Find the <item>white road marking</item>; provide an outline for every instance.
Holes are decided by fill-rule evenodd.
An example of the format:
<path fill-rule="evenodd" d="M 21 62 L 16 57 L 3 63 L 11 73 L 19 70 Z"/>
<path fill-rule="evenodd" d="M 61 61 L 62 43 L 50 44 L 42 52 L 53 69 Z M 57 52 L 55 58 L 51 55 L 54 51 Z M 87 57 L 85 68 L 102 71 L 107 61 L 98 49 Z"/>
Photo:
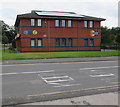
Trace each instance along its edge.
<path fill-rule="evenodd" d="M 0 75 L 4 76 L 5 75 L 10 75 L 23 74 L 32 74 L 39 73 L 43 73 L 54 72 L 56 70 L 48 70 L 46 71 L 38 71 L 26 72 L 18 72 L 8 73 L 4 73 L 0 74 Z"/>
<path fill-rule="evenodd" d="M 63 76 L 51 77 L 43 78 L 42 76 L 42 79 L 52 79 L 63 78 L 69 78 L 69 76 L 65 76 L 67 75 Z"/>
<path fill-rule="evenodd" d="M 94 75 L 89 75 L 92 77 L 104 77 L 109 76 L 113 76 L 115 74 L 110 73 L 112 74 L 106 74 Z"/>
<path fill-rule="evenodd" d="M 52 86 L 55 87 L 64 87 L 73 86 L 82 85 L 80 84 L 59 84 L 59 86 Z"/>
<path fill-rule="evenodd" d="M 111 68 L 115 68 L 120 67 L 120 66 L 107 66 L 105 67 L 99 67 L 87 68 L 80 68 L 80 70 L 91 70 L 98 69 Z"/>

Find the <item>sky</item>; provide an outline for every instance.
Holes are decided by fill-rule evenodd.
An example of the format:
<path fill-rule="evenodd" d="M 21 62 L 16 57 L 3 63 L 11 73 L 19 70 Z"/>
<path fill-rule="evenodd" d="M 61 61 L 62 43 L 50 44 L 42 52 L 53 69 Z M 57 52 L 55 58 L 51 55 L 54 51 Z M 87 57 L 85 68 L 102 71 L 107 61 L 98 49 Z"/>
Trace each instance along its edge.
<path fill-rule="evenodd" d="M 97 17 L 104 18 L 106 19 L 106 21 L 102 21 L 101 25 L 103 26 L 107 26 L 108 28 L 117 27 L 118 27 L 118 4 L 119 0 L 18 0 L 1 0 L 0 3 L 0 20 L 2 20 L 7 24 L 10 26 L 14 25 L 16 18 L 17 15 L 20 14 L 30 13 L 32 9 L 33 10 L 39 10 L 56 11 L 61 11 L 76 12 L 74 13 L 85 15 Z"/>

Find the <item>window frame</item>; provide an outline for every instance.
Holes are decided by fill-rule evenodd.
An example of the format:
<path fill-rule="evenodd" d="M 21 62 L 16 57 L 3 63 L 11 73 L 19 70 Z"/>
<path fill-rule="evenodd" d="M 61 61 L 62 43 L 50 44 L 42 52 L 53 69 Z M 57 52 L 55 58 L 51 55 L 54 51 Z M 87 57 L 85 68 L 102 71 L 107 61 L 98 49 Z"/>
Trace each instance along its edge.
<path fill-rule="evenodd" d="M 35 38 L 31 38 L 30 41 L 30 47 L 35 47 L 36 46 L 36 42 Z M 34 45 L 32 45 L 32 40 L 34 40 Z"/>
<path fill-rule="evenodd" d="M 55 27 L 60 27 L 60 20 L 56 19 L 55 22 Z"/>
<path fill-rule="evenodd" d="M 68 20 L 68 27 L 72 27 L 72 20 Z"/>
<path fill-rule="evenodd" d="M 56 47 L 60 47 L 60 38 L 56 38 L 56 42 L 54 43 L 56 43 Z"/>
<path fill-rule="evenodd" d="M 65 29 L 66 25 L 66 20 L 62 20 L 62 27 L 64 27 Z"/>
<path fill-rule="evenodd" d="M 90 39 L 90 47 L 94 47 L 94 39 Z M 91 45 L 91 43 L 92 43 L 92 44 Z"/>
<path fill-rule="evenodd" d="M 62 38 L 62 45 L 60 46 L 65 47 L 66 47 L 66 38 Z M 64 42 L 64 40 L 65 40 L 65 41 Z"/>
<path fill-rule="evenodd" d="M 73 39 L 72 38 L 68 38 L 68 47 L 73 47 Z"/>
<path fill-rule="evenodd" d="M 88 38 L 84 39 L 84 47 L 88 47 L 88 39 L 86 39 Z M 87 41 L 87 42 L 86 43 L 86 41 Z"/>
<path fill-rule="evenodd" d="M 44 46 L 43 45 L 42 42 L 43 44 L 42 39 L 43 38 L 38 38 L 38 41 L 37 46 L 40 47 Z M 41 41 L 41 45 L 39 46 L 39 39 Z"/>
<path fill-rule="evenodd" d="M 88 28 L 88 21 L 84 21 L 84 28 Z"/>
<path fill-rule="evenodd" d="M 89 21 L 89 26 L 90 28 L 94 28 L 94 21 Z M 92 22 L 92 23 L 91 24 L 91 22 Z"/>
<path fill-rule="evenodd" d="M 30 19 L 30 26 L 35 26 L 35 19 Z"/>
<path fill-rule="evenodd" d="M 37 26 L 42 26 L 42 19 L 37 19 Z M 39 24 L 39 22 L 40 22 L 40 23 Z"/>

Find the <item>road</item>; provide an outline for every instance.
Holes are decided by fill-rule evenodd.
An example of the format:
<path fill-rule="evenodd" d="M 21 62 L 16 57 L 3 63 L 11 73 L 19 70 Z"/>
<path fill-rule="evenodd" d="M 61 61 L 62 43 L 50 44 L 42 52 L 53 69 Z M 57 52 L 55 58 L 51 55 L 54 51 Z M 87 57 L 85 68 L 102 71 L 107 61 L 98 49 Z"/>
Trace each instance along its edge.
<path fill-rule="evenodd" d="M 2 89 L 3 99 L 13 97 L 32 96 L 39 95 L 45 93 L 54 93 L 71 90 L 84 89 L 111 86 L 118 84 L 118 61 L 97 61 L 95 62 L 84 62 L 64 63 L 48 63 L 28 64 L 21 64 L 7 65 L 3 65 L 2 68 L 3 68 L 2 72 L 1 76 L 2 74 Z"/>

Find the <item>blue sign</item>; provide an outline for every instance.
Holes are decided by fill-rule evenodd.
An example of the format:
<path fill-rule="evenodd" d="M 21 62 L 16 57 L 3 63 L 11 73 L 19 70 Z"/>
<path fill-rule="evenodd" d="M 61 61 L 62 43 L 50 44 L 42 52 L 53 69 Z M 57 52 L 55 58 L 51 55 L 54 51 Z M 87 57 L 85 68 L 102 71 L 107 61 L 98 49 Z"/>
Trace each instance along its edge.
<path fill-rule="evenodd" d="M 98 35 L 98 32 L 92 32 L 93 35 Z"/>
<path fill-rule="evenodd" d="M 30 30 L 26 30 L 22 33 L 27 34 L 32 34 L 32 31 Z"/>

